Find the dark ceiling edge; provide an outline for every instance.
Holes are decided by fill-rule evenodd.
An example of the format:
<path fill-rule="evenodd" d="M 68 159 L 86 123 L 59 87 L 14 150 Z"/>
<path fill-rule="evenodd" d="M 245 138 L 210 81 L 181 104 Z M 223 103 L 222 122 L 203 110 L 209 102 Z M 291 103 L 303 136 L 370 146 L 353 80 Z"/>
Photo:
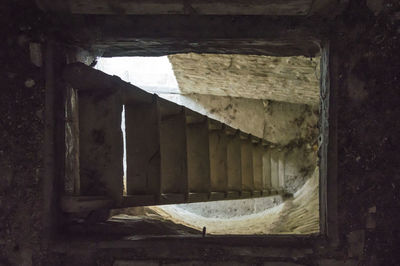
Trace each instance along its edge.
<path fill-rule="evenodd" d="M 320 52 L 319 42 L 327 31 L 327 26 L 322 19 L 311 17 L 299 17 L 287 16 L 283 17 L 259 16 L 197 16 L 175 15 L 145 16 L 118 16 L 96 15 L 65 15 L 58 17 L 58 24 L 64 25 L 63 29 L 57 32 L 58 38 L 71 45 L 78 46 L 107 57 L 120 56 L 154 56 L 188 52 L 209 53 L 258 54 L 278 56 L 295 56 L 299 55 L 314 56 Z"/>

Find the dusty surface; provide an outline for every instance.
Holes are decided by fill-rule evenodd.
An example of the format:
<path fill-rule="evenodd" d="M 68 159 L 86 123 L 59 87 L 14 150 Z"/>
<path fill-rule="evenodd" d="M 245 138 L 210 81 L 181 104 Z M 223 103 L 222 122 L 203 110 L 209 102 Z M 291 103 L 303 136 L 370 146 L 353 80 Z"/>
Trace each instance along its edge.
<path fill-rule="evenodd" d="M 318 185 L 319 173 L 317 168 L 312 176 L 299 191 L 295 194 L 293 199 L 287 200 L 282 203 L 281 198 L 272 199 L 273 204 L 265 204 L 265 207 L 254 208 L 246 213 L 246 206 L 237 202 L 230 202 L 230 206 L 228 207 L 222 203 L 214 202 L 212 208 L 203 207 L 200 209 L 187 203 L 186 206 L 172 205 L 153 207 L 150 208 L 162 217 L 175 223 L 194 228 L 201 231 L 204 226 L 209 234 L 222 235 L 268 234 L 278 234 L 282 233 L 289 234 L 309 234 L 319 232 L 319 200 Z M 229 211 L 229 208 L 236 208 L 243 210 L 232 217 L 233 211 Z M 226 211 L 216 211 L 215 208 L 226 208 Z"/>
<path fill-rule="evenodd" d="M 268 56 L 208 54 L 191 54 L 184 54 L 170 55 L 169 58 L 172 64 L 180 89 L 183 94 L 195 93 L 225 96 L 229 96 L 260 99 L 266 99 L 287 102 L 312 104 L 317 105 L 319 101 L 319 57 L 314 58 L 298 57 L 272 57 Z"/>
<path fill-rule="evenodd" d="M 258 213 L 270 208 L 274 207 L 282 203 L 282 196 L 273 196 L 271 197 L 257 198 L 228 201 L 230 200 L 213 202 L 196 203 L 182 204 L 171 206 L 163 206 L 160 208 L 167 209 L 162 207 L 171 207 L 177 212 L 189 212 L 196 215 L 201 216 L 205 218 L 222 218 L 226 219 L 249 215 L 254 213 Z"/>

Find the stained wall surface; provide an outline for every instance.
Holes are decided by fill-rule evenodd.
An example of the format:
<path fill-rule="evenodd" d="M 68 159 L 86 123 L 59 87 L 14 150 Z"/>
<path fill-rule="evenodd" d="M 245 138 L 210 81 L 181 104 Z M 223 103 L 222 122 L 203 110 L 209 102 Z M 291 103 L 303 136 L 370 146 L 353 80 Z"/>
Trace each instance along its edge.
<path fill-rule="evenodd" d="M 312 58 L 308 58 L 300 56 L 294 57 L 278 57 L 246 55 L 212 54 L 198 54 L 191 53 L 187 54 L 178 54 L 169 56 L 181 91 L 185 94 L 193 93 L 261 99 L 266 99 L 278 101 L 318 105 L 319 99 L 319 57 Z"/>
<path fill-rule="evenodd" d="M 238 128 L 246 132 L 275 144 L 284 146 L 292 142 L 297 141 L 307 142 L 311 145 L 313 145 L 318 134 L 318 125 L 319 111 L 317 106 L 273 101 L 259 99 L 241 98 L 226 96 L 205 95 L 203 94 L 193 93 L 188 95 L 170 94 L 160 94 L 165 98 L 222 122 L 234 128 Z"/>

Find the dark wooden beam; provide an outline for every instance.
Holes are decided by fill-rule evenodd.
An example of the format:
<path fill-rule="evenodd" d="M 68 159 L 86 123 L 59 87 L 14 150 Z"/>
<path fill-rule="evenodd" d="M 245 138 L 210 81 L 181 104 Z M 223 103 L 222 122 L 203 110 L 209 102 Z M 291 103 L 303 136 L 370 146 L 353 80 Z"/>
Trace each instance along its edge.
<path fill-rule="evenodd" d="M 201 53 L 224 53 L 259 54 L 277 56 L 294 56 L 299 55 L 312 56 L 319 52 L 319 42 L 323 37 L 323 32 L 327 32 L 321 20 L 301 17 L 243 16 L 183 16 L 179 15 L 151 16 L 113 16 L 91 15 L 73 15 L 64 22 L 67 26 L 62 34 L 66 41 L 86 48 L 106 57 L 121 56 L 157 56 L 178 53 L 196 52 Z"/>
<path fill-rule="evenodd" d="M 36 0 L 37 4 L 44 10 L 61 11 L 76 14 L 97 14 L 118 15 L 122 14 L 145 15 L 177 14 L 226 15 L 306 15 L 309 13 L 312 3 L 317 1 L 309 0 L 217 0 L 198 0 L 194 1 L 170 0 L 165 1 L 159 0 L 132 0 L 128 1 L 124 0 L 115 0 L 111 1 L 107 0 Z M 336 2 L 332 0 L 327 1 Z"/>

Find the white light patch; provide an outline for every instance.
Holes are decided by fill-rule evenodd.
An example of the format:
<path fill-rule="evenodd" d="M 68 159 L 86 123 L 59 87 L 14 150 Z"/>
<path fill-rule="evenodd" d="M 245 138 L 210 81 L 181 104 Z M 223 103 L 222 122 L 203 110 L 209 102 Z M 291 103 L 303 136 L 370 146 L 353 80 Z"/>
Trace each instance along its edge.
<path fill-rule="evenodd" d="M 159 57 L 124 57 L 102 58 L 98 58 L 98 62 L 95 68 L 108 74 L 118 76 L 123 80 L 151 93 L 179 93 L 180 91 L 170 62 L 167 56 L 163 56 Z"/>

